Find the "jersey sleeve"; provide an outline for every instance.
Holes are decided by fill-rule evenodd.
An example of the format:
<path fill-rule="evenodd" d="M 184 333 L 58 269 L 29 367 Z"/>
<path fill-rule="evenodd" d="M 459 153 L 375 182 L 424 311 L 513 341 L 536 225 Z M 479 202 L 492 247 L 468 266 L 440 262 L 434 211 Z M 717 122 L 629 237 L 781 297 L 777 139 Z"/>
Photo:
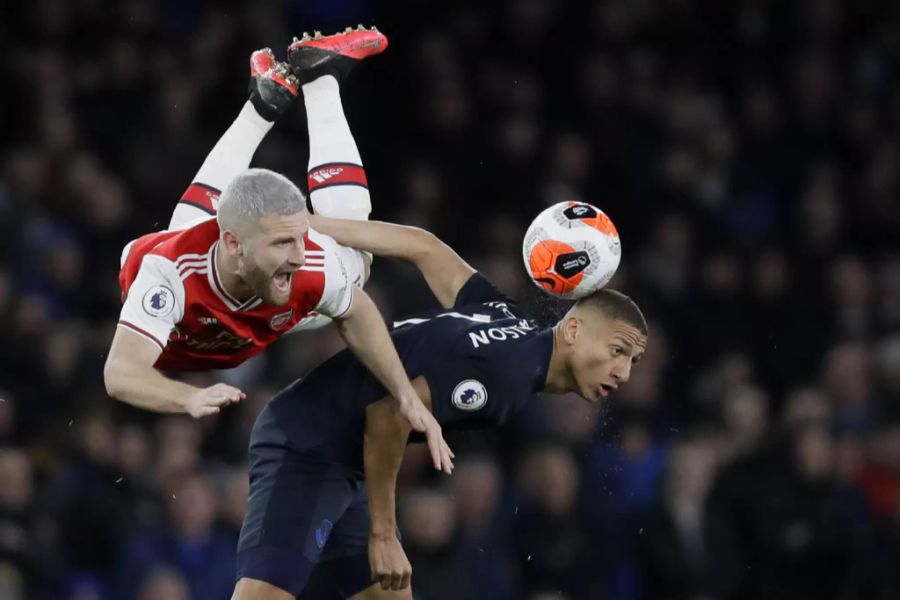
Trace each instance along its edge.
<path fill-rule="evenodd" d="M 475 272 L 458 292 L 454 304 L 454 309 L 469 304 L 481 303 L 494 301 L 514 304 L 514 301 L 500 291 L 480 272 Z"/>
<path fill-rule="evenodd" d="M 337 244 L 332 238 L 319 234 L 315 234 L 315 240 L 322 248 L 322 262 L 319 263 L 324 271 L 324 286 L 321 298 L 315 310 L 319 313 L 332 318 L 340 319 L 348 312 L 352 303 L 354 286 L 348 270 L 348 263 L 355 251 Z M 318 262 L 311 257 L 308 257 L 308 264 Z M 314 264 L 308 268 L 316 268 Z M 310 235 L 314 235 L 311 230 Z"/>
<path fill-rule="evenodd" d="M 173 263 L 165 258 L 154 255 L 147 255 L 143 259 L 137 275 L 128 290 L 120 315 L 118 326 L 127 328 L 143 336 L 164 349 L 172 329 L 183 318 L 185 299 L 184 285 Z"/>

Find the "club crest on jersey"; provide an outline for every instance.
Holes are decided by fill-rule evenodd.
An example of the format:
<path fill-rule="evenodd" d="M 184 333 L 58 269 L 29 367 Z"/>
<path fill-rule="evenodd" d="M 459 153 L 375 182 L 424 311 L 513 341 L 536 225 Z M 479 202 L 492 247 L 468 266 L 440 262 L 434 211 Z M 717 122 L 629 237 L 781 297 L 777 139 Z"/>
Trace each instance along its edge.
<path fill-rule="evenodd" d="M 282 329 L 289 324 L 292 319 L 294 312 L 293 308 L 288 311 L 274 315 L 270 322 L 270 326 L 272 330 L 278 330 Z"/>
<path fill-rule="evenodd" d="M 142 301 L 142 305 L 145 311 L 152 316 L 157 317 L 161 317 L 170 313 L 174 307 L 174 294 L 171 289 L 165 286 L 157 285 L 148 290 L 145 294 Z"/>
<path fill-rule="evenodd" d="M 461 410 L 468 411 L 475 411 L 481 409 L 486 403 L 488 395 L 486 388 L 481 382 L 473 379 L 467 379 L 456 385 L 452 394 L 452 402 L 454 406 Z"/>

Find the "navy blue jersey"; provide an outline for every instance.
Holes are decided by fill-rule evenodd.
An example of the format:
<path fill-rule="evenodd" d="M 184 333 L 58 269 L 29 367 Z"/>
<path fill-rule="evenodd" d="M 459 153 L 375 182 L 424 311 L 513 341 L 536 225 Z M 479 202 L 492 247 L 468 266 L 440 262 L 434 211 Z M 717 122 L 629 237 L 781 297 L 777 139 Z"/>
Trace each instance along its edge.
<path fill-rule="evenodd" d="M 515 413 L 544 385 L 552 349 L 552 331 L 539 326 L 510 299 L 502 294 L 482 274 L 474 274 L 461 290 L 452 309 L 430 311 L 396 323 L 391 336 L 410 380 L 423 375 L 430 388 L 434 415 L 445 429 L 494 427 L 503 424 Z M 349 350 L 344 350 L 320 365 L 306 377 L 293 383 L 270 402 L 268 423 L 258 423 L 273 442 L 286 444 L 294 450 L 320 452 L 323 459 L 335 459 L 355 468 L 362 468 L 362 449 L 366 406 L 388 395 L 386 390 Z"/>

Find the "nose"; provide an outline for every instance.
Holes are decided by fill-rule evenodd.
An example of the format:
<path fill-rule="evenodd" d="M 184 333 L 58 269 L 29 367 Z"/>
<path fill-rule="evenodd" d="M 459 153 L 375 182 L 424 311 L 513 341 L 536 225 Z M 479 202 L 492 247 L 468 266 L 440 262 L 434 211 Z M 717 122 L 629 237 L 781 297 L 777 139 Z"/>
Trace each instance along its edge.
<path fill-rule="evenodd" d="M 630 359 L 618 362 L 615 366 L 610 375 L 616 380 L 617 384 L 625 383 L 629 380 L 632 364 Z"/>
<path fill-rule="evenodd" d="M 305 263 L 305 248 L 303 242 L 292 246 L 291 254 L 289 255 L 288 260 L 291 265 L 298 268 L 302 267 Z"/>

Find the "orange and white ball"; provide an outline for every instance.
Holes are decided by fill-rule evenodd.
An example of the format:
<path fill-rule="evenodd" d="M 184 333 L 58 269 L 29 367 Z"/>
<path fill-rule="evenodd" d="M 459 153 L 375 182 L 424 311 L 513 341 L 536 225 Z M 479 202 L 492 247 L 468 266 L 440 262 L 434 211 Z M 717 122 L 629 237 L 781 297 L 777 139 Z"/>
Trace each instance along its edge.
<path fill-rule="evenodd" d="M 570 201 L 556 204 L 541 212 L 534 220 L 526 232 L 523 244 L 523 256 L 525 267 L 534 283 L 549 294 L 566 299 L 578 299 L 600 289 L 609 282 L 617 270 L 621 256 L 621 246 L 618 232 L 609 217 L 599 209 L 587 203 Z"/>

